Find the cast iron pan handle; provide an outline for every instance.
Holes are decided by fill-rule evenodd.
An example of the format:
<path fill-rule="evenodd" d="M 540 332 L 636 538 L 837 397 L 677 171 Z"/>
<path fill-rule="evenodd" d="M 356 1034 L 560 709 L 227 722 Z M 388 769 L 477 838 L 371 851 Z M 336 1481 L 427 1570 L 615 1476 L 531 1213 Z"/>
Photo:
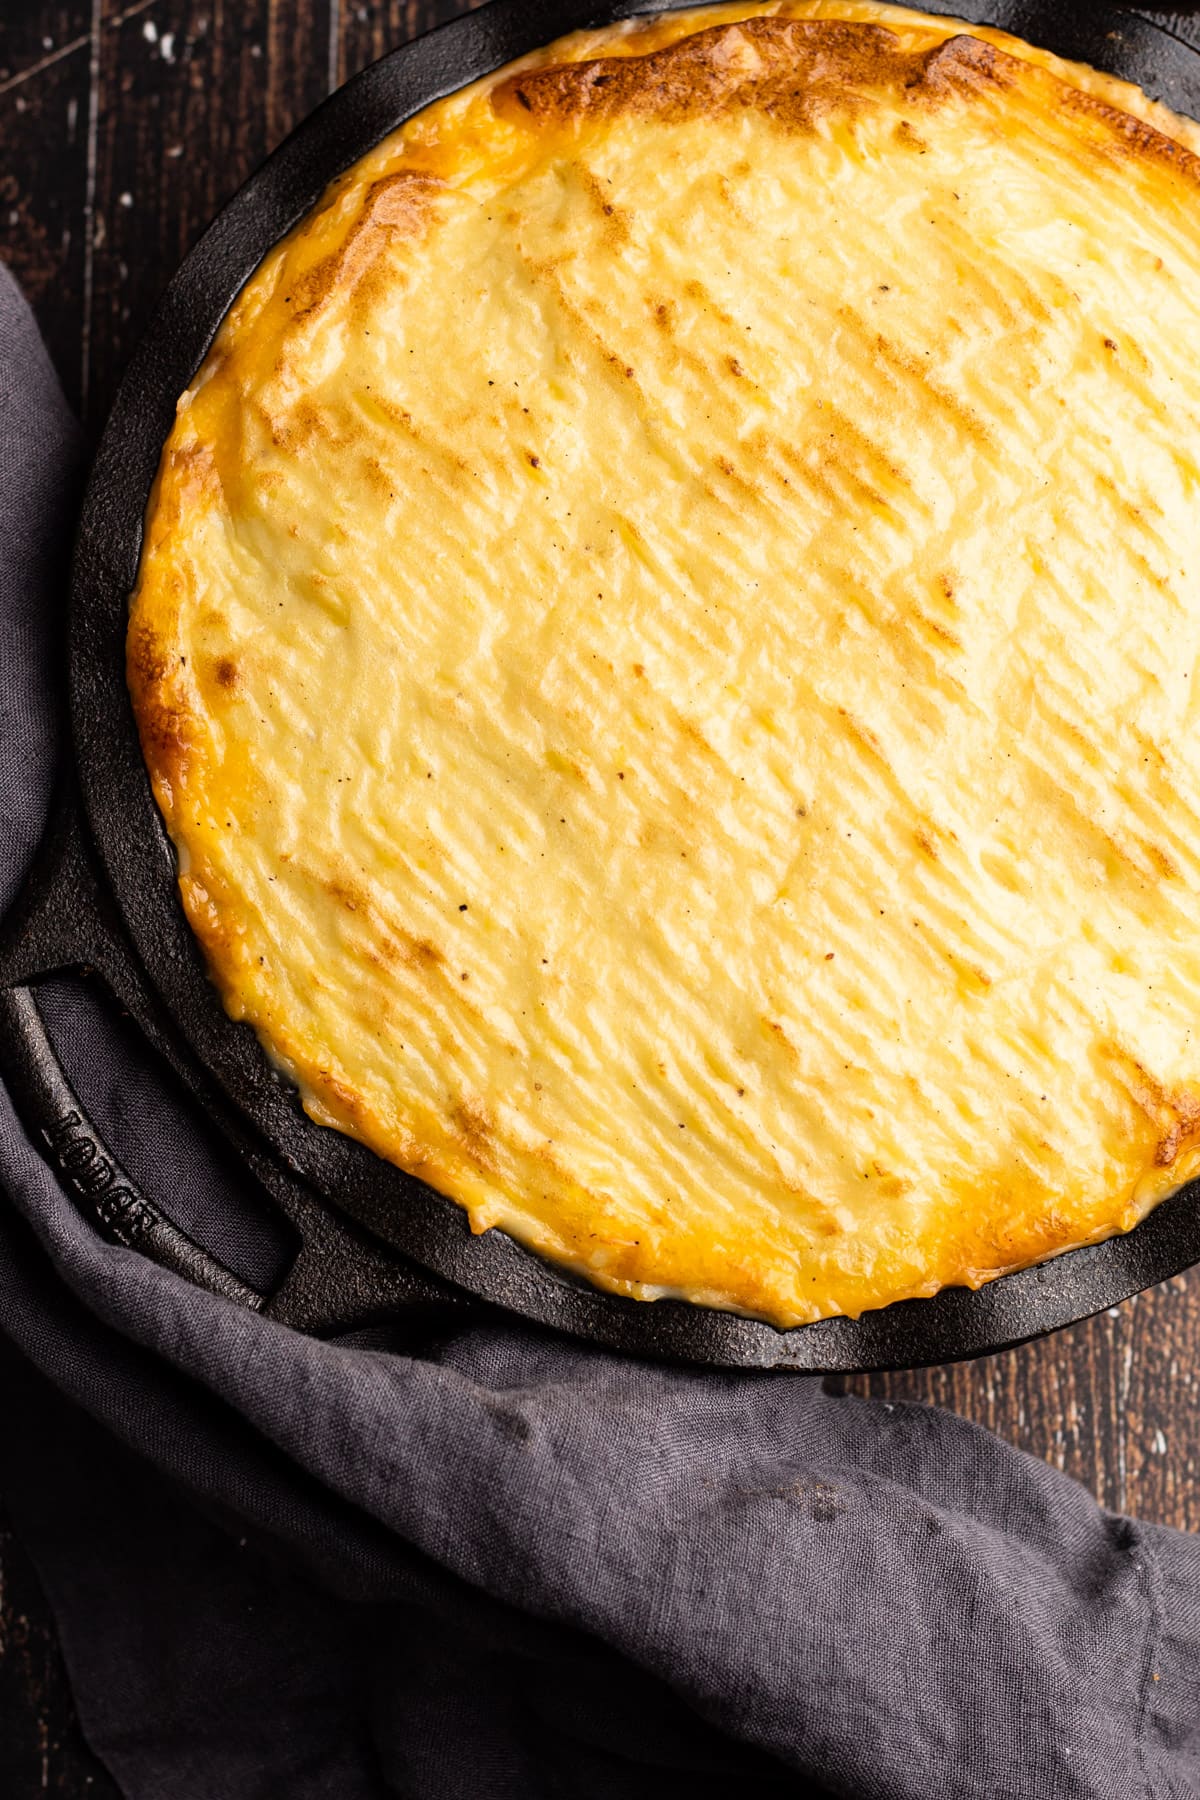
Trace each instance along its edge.
<path fill-rule="evenodd" d="M 298 1179 L 278 1166 L 180 1049 L 96 874 L 71 778 L 58 794 L 50 825 L 24 887 L 0 927 L 0 1069 L 22 1122 L 88 1220 L 109 1240 L 135 1248 L 161 1266 L 216 1294 L 301 1330 L 325 1335 L 395 1316 L 399 1308 L 466 1308 L 466 1296 L 392 1252 L 382 1253 L 365 1235 L 334 1220 Z M 198 1100 L 254 1179 L 297 1232 L 301 1248 L 279 1287 L 269 1296 L 255 1291 L 175 1225 L 131 1178 L 90 1120 L 58 1059 L 36 1001 L 37 981 L 69 970 L 98 977 Z"/>
<path fill-rule="evenodd" d="M 23 1123 L 91 1222 L 110 1240 L 139 1249 L 158 1264 L 256 1311 L 264 1308 L 264 1300 L 183 1233 L 136 1186 L 89 1121 L 56 1058 L 30 986 L 0 989 L 0 1053 L 5 1079 Z"/>

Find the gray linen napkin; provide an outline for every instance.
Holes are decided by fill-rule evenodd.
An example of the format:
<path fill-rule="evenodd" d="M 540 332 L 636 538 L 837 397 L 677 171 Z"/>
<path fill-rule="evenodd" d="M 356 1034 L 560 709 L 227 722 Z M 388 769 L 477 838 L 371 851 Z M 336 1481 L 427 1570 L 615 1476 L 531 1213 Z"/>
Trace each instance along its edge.
<path fill-rule="evenodd" d="M 1111 1800 L 1200 1794 L 1200 1546 L 1183 1535 L 1107 1515 L 1066 1478 L 950 1414 L 829 1396 L 813 1379 L 703 1373 L 629 1361 L 511 1324 L 436 1322 L 319 1343 L 234 1307 L 95 1237 L 31 1145 L 0 1092 L 0 1395 L 0 1490 L 35 1558 L 55 1610 L 86 1736 L 131 1800 L 318 1800 L 705 1795 L 745 1790 L 906 1800 Z M 43 817 L 51 758 L 51 706 L 76 439 L 27 309 L 0 269 L 0 900 L 13 894 Z M 113 1132 L 140 1120 L 140 1176 L 169 1209 L 198 1129 L 151 1061 L 78 983 L 57 983 L 49 1010 Z M 202 1194 L 186 1200 L 215 1251 L 259 1256 L 235 1175 L 215 1162 Z"/>

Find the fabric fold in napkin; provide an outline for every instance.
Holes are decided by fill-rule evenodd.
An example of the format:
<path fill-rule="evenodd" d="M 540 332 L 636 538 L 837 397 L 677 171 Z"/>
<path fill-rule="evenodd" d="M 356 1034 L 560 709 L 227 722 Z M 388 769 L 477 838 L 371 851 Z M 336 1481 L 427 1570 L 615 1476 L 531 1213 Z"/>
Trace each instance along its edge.
<path fill-rule="evenodd" d="M 631 1361 L 479 1313 L 317 1342 L 210 1295 L 97 1237 L 59 1186 L 0 1090 L 0 1494 L 35 1560 L 55 1612 L 85 1734 L 128 1799 L 487 1800 L 763 1793 L 903 1800 L 1115 1800 L 1200 1793 L 1200 1546 L 1187 1536 L 1105 1514 L 1075 1483 L 950 1414 L 834 1396 L 813 1379 L 702 1372 Z M 45 816 L 64 594 L 62 559 L 76 494 L 77 439 L 24 302 L 0 269 L 0 900 L 12 899 Z M 179 1194 L 209 1247 L 236 1263 L 272 1255 L 255 1237 L 257 1207 L 218 1155 L 195 1176 L 198 1125 L 168 1081 L 81 979 L 55 982 L 45 1009 L 105 1128 L 137 1136 L 145 1185 L 168 1211 Z"/>

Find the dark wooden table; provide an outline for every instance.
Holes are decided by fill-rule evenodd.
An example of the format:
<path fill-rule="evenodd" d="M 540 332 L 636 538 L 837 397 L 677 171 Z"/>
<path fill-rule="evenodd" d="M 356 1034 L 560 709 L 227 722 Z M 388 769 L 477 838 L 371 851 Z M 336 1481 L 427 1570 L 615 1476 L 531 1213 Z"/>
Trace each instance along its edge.
<path fill-rule="evenodd" d="M 0 250 L 33 301 L 69 399 L 96 436 L 127 359 L 167 278 L 214 213 L 279 140 L 337 84 L 404 39 L 464 9 L 457 0 L 0 0 Z M 1082 1326 L 1017 1352 L 969 1365 L 854 1382 L 858 1392 L 931 1401 L 958 1410 L 1076 1476 L 1108 1506 L 1190 1529 L 1200 1528 L 1200 1275 L 1198 1270 Z M 50 1617 L 29 1564 L 0 1519 L 0 1794 L 11 1800 L 42 1794 L 108 1796 L 115 1791 L 79 1740 Z M 1200 4 L 1148 13 L 1200 47 Z"/>

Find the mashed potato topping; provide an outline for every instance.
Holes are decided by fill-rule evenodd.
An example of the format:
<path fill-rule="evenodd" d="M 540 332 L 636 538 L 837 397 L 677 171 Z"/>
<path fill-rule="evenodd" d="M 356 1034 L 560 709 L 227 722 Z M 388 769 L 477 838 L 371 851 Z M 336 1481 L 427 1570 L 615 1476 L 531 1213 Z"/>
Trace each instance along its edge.
<path fill-rule="evenodd" d="M 570 39 L 429 109 L 360 162 L 257 271 L 180 406 L 151 506 L 129 633 L 129 678 L 154 789 L 179 855 L 181 895 L 226 1004 L 298 1083 L 308 1111 L 463 1203 L 476 1231 L 496 1226 L 617 1293 L 679 1296 L 789 1325 L 968 1284 L 1130 1227 L 1200 1167 L 1200 179 L 1196 132 L 1128 88 L 1007 39 L 884 7 L 846 3 L 709 9 Z"/>

